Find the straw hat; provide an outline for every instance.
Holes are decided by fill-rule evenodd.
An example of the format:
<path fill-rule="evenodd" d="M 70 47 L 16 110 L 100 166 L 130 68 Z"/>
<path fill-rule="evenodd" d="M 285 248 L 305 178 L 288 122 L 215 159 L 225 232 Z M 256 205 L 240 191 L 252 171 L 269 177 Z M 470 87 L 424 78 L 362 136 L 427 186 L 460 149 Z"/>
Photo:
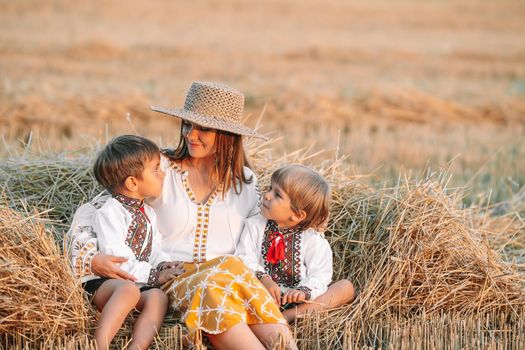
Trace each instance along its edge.
<path fill-rule="evenodd" d="M 241 135 L 265 139 L 267 138 L 241 123 L 241 117 L 244 106 L 244 95 L 239 91 L 223 84 L 211 82 L 193 82 L 186 96 L 184 107 L 180 108 L 169 109 L 151 106 L 151 109 L 158 112 L 177 117 L 204 127 L 221 130 Z"/>

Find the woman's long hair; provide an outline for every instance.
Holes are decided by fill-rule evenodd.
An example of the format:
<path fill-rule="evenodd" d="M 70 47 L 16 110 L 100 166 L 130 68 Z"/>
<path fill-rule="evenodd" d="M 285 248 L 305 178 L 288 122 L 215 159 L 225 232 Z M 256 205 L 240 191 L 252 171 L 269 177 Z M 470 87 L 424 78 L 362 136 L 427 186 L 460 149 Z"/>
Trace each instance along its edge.
<path fill-rule="evenodd" d="M 213 180 L 218 186 L 222 186 L 222 197 L 232 187 L 236 194 L 240 194 L 242 190 L 242 185 L 252 183 L 254 176 L 246 177 L 244 170 L 244 166 L 251 168 L 244 150 L 242 140 L 243 136 L 219 130 L 215 130 L 217 131 L 215 142 L 216 151 L 215 156 L 216 156 L 214 169 L 211 175 Z M 176 149 L 163 149 L 162 152 L 171 162 L 180 162 L 190 156 L 186 140 L 183 135 L 183 127 L 181 124 L 180 140 Z"/>

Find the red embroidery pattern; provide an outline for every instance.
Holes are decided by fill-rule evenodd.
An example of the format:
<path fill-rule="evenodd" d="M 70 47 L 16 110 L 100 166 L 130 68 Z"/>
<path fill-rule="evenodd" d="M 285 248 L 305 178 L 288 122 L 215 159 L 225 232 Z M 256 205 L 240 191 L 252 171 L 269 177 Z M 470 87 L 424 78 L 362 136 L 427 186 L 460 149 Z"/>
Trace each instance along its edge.
<path fill-rule="evenodd" d="M 290 288 L 294 288 L 300 283 L 301 273 L 301 250 L 302 232 L 297 229 L 279 229 L 274 221 L 268 219 L 265 229 L 262 248 L 262 254 L 265 260 L 265 272 L 269 274 L 273 281 Z M 266 260 L 267 258 L 271 241 L 271 237 L 275 232 L 279 232 L 283 235 L 284 249 L 284 259 L 277 264 L 273 264 Z"/>
<path fill-rule="evenodd" d="M 132 249 L 138 261 L 149 261 L 152 247 L 152 230 L 151 225 L 148 225 L 149 220 L 144 210 L 143 201 L 131 198 L 118 194 L 114 198 L 119 201 L 130 214 L 132 218 L 132 222 L 128 228 L 128 232 L 126 238 L 126 244 Z"/>

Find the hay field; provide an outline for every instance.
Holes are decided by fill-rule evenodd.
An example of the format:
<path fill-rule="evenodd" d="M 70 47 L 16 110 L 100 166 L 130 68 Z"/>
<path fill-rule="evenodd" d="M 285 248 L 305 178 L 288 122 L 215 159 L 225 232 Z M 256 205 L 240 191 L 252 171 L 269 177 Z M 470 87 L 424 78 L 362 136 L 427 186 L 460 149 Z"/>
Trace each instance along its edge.
<path fill-rule="evenodd" d="M 269 143 L 248 146 L 263 185 L 271 169 L 284 161 L 301 161 L 324 171 L 334 186 L 335 202 L 328 236 L 336 253 L 336 278 L 350 277 L 363 292 L 355 304 L 327 315 L 319 313 L 296 324 L 300 348 L 451 348 L 486 348 L 519 349 L 525 347 L 522 294 L 525 259 L 525 9 L 524 1 L 415 1 L 271 0 L 259 2 L 232 0 L 89 2 L 0 0 L 0 133 L 2 137 L 0 179 L 6 201 L 1 206 L 0 278 L 10 279 L 0 292 L 6 295 L 30 280 L 15 280 L 11 266 L 23 267 L 26 260 L 8 260 L 19 256 L 10 243 L 28 236 L 40 242 L 43 229 L 50 241 L 34 251 L 45 251 L 62 268 L 49 244 L 59 243 L 75 205 L 97 193 L 89 169 L 94 150 L 111 136 L 124 133 L 140 133 L 167 147 L 177 142 L 179 122 L 147 110 L 149 105 L 181 106 L 185 92 L 192 80 L 218 80 L 245 91 L 248 124 L 255 126 L 262 112 L 259 129 L 273 138 Z M 90 346 L 79 330 L 85 328 L 85 311 L 78 303 L 58 316 L 79 310 L 79 319 L 67 318 L 61 326 L 52 310 L 44 322 L 35 318 L 14 328 L 9 308 L 14 299 L 0 297 L 0 331 L 20 335 L 15 339 L 0 338 L 0 348 L 29 347 L 33 338 L 65 348 Z M 180 331 L 173 319 L 162 332 L 157 348 L 178 348 Z M 59 287 L 47 310 L 71 296 Z M 34 219 L 33 230 L 9 230 Z M 46 339 L 36 324 L 52 325 Z M 39 263 L 27 271 L 38 275 Z M 125 330 L 119 344 L 127 342 Z"/>
<path fill-rule="evenodd" d="M 276 155 L 313 145 L 315 150 L 339 148 L 339 154 L 348 154 L 357 174 L 373 173 L 385 177 L 396 177 L 401 168 L 419 172 L 429 164 L 433 168 L 446 165 L 452 160 L 458 186 L 462 185 L 480 170 L 489 174 L 485 179 L 479 176 L 471 181 L 478 191 L 494 186 L 498 199 L 508 196 L 503 187 L 517 188 L 508 178 L 522 178 L 524 167 L 525 81 L 525 44 L 523 40 L 525 5 L 520 1 L 399 1 L 394 5 L 387 1 L 296 0 L 253 2 L 241 0 L 176 2 L 160 0 L 154 4 L 134 0 L 124 3 L 91 2 L 72 5 L 65 1 L 28 1 L 0 1 L 0 128 L 9 146 L 28 141 L 31 131 L 45 140 L 44 149 L 74 149 L 96 140 L 105 142 L 106 137 L 135 130 L 166 145 L 173 144 L 177 136 L 178 122 L 148 111 L 148 105 L 174 106 L 182 104 L 185 92 L 192 80 L 217 80 L 231 84 L 247 94 L 247 113 L 253 126 L 266 104 L 261 129 L 283 139 L 274 145 Z"/>

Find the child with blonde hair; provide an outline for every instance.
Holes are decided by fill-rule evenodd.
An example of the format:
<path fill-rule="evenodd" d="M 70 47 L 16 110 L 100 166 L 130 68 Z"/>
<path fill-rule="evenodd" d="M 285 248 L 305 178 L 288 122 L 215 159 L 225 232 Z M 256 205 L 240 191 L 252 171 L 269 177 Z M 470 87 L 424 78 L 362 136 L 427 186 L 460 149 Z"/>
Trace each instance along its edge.
<path fill-rule="evenodd" d="M 330 190 L 329 186 L 319 173 L 305 166 L 292 163 L 277 170 L 272 174 L 270 190 L 263 195 L 260 215 L 247 219 L 236 252 L 254 272 L 278 304 L 283 306 L 283 315 L 290 324 L 297 316 L 309 311 L 338 307 L 351 301 L 355 294 L 353 285 L 347 280 L 341 280 L 329 286 L 333 273 L 331 248 L 322 234 L 315 229 L 324 226 L 329 214 Z"/>

